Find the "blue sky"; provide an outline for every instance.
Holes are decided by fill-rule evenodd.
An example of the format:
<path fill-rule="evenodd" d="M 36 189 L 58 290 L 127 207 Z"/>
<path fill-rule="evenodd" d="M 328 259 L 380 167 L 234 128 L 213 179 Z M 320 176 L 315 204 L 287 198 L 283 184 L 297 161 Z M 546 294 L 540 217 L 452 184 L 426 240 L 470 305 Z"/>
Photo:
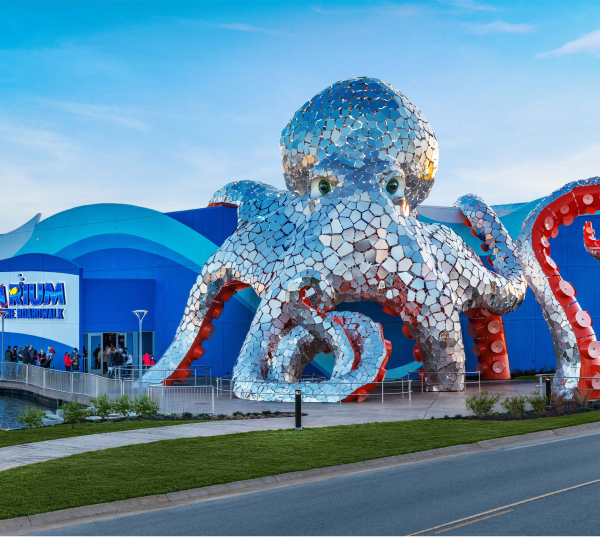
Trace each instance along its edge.
<path fill-rule="evenodd" d="M 283 188 L 278 137 L 289 118 L 309 98 L 338 79 L 368 75 L 392 83 L 425 113 L 440 143 L 440 165 L 436 183 L 426 204 L 448 205 L 470 191 L 493 203 L 528 201 L 547 194 L 568 181 L 600 174 L 600 2 L 487 2 L 475 0 L 434 0 L 418 2 L 336 2 L 308 1 L 286 2 L 0 2 L 0 179 L 4 201 L 0 219 L 0 233 L 16 228 L 39 211 L 46 216 L 74 206 L 102 202 L 129 203 L 167 211 L 204 207 L 213 192 L 226 182 L 244 179 L 261 180 Z"/>

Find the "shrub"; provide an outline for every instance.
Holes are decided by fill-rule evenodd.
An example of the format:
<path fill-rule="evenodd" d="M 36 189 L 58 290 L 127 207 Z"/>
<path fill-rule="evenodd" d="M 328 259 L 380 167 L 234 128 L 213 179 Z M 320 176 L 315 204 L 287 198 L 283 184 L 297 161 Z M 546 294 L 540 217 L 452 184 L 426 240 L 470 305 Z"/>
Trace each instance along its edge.
<path fill-rule="evenodd" d="M 590 390 L 586 390 L 585 396 L 579 388 L 575 388 L 573 391 L 573 397 L 575 404 L 579 407 L 584 407 L 584 408 L 588 406 L 588 400 L 590 396 L 591 392 Z"/>
<path fill-rule="evenodd" d="M 133 410 L 138 417 L 147 418 L 153 417 L 158 414 L 159 410 L 159 405 L 152 399 L 148 395 L 143 395 L 135 398 L 133 402 Z M 192 416 L 189 412 L 184 414 L 189 414 L 190 418 L 183 418 L 186 419 L 192 419 Z"/>
<path fill-rule="evenodd" d="M 113 408 L 116 413 L 122 418 L 127 418 L 133 410 L 133 401 L 126 393 L 116 399 L 113 403 Z"/>
<path fill-rule="evenodd" d="M 65 422 L 71 424 L 73 429 L 76 423 L 80 423 L 85 421 L 89 417 L 91 413 L 90 409 L 85 407 L 81 405 L 76 401 L 72 401 L 67 404 L 64 404 L 59 407 L 63 414 L 63 418 Z"/>
<path fill-rule="evenodd" d="M 535 414 L 540 415 L 544 415 L 546 412 L 547 400 L 547 396 L 543 395 L 536 391 L 531 396 L 527 396 L 526 400 L 531 406 Z"/>
<path fill-rule="evenodd" d="M 526 402 L 524 396 L 514 396 L 505 398 L 501 403 L 501 408 L 511 416 L 515 418 L 520 418 L 524 414 L 526 406 Z"/>
<path fill-rule="evenodd" d="M 565 394 L 559 394 L 553 393 L 552 396 L 552 401 L 555 407 L 555 409 L 558 415 L 563 415 L 566 407 Z"/>
<path fill-rule="evenodd" d="M 189 412 L 183 412 L 181 418 L 182 416 L 182 420 L 192 420 L 193 418 L 193 414 Z"/>
<path fill-rule="evenodd" d="M 102 421 L 104 421 L 111 414 L 114 409 L 114 401 L 110 400 L 106 394 L 103 394 L 90 400 L 90 404 L 93 406 L 95 414 L 101 417 Z"/>
<path fill-rule="evenodd" d="M 43 410 L 33 407 L 29 407 L 26 411 L 19 413 L 16 419 L 18 423 L 26 428 L 35 428 L 44 426 L 42 421 L 45 416 L 45 412 Z"/>
<path fill-rule="evenodd" d="M 500 400 L 500 395 L 493 396 L 486 390 L 478 394 L 473 395 L 465 400 L 467 409 L 477 416 L 478 418 L 482 418 L 491 415 L 494 405 Z"/>

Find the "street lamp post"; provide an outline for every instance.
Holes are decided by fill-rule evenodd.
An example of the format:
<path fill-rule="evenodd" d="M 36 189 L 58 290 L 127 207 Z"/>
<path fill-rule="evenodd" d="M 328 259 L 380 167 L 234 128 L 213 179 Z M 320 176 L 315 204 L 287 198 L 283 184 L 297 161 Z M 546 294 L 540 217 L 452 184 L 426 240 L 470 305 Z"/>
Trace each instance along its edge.
<path fill-rule="evenodd" d="M 134 310 L 133 312 L 138 319 L 139 323 L 139 330 L 138 353 L 138 369 L 139 371 L 138 376 L 139 396 L 141 397 L 143 393 L 142 376 L 142 322 L 144 318 L 148 312 L 147 310 Z"/>
<path fill-rule="evenodd" d="M 2 328 L 2 340 L 1 344 L 2 346 L 2 350 L 0 353 L 0 381 L 6 380 L 4 373 L 4 352 L 5 354 L 4 345 L 4 321 L 7 311 L 0 307 L 0 314 L 2 318 L 1 322 Z"/>

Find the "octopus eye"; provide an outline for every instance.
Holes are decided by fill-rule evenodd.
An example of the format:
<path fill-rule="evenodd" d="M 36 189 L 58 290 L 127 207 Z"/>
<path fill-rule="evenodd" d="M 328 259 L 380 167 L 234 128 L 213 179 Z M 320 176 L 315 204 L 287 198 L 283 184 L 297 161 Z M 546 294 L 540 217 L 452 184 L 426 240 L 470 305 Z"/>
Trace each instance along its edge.
<path fill-rule="evenodd" d="M 398 190 L 399 186 L 399 181 L 395 178 L 393 178 L 388 181 L 386 188 L 387 192 L 391 195 L 395 194 Z"/>
<path fill-rule="evenodd" d="M 327 180 L 323 179 L 321 180 L 320 180 L 318 185 L 318 189 L 321 195 L 326 195 L 330 193 L 332 189 L 331 185 L 330 184 Z"/>

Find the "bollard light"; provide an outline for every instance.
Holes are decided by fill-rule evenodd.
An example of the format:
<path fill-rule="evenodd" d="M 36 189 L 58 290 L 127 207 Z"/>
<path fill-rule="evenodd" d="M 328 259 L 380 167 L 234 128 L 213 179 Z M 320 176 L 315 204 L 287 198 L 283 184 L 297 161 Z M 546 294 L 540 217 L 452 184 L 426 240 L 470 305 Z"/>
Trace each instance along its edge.
<path fill-rule="evenodd" d="M 546 388 L 547 408 L 551 408 L 551 380 L 550 376 L 545 378 Z"/>
<path fill-rule="evenodd" d="M 301 397 L 302 393 L 301 390 L 295 390 L 295 428 L 298 432 L 302 430 Z"/>

